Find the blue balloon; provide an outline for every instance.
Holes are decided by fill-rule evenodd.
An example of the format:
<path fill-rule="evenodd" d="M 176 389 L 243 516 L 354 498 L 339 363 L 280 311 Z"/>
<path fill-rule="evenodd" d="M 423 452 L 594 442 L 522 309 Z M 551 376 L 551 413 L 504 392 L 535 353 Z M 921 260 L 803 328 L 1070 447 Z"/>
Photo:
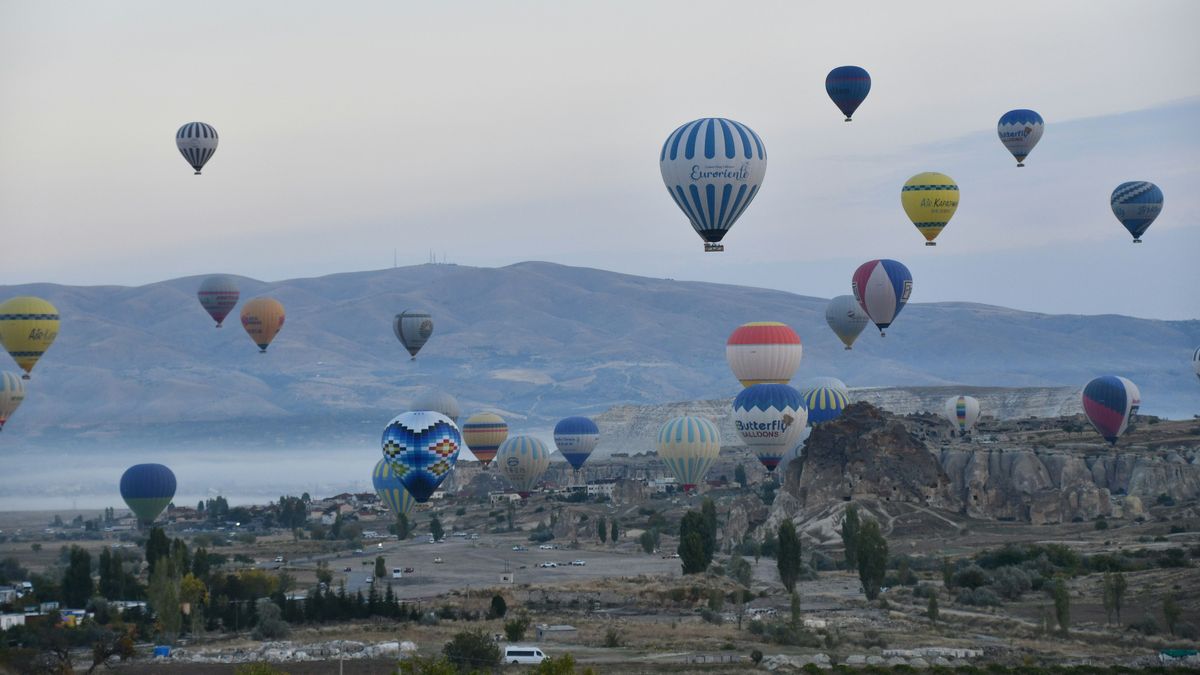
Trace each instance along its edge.
<path fill-rule="evenodd" d="M 825 86 L 829 96 L 846 117 L 845 121 L 850 123 L 853 114 L 867 96 L 871 87 L 871 79 L 869 73 L 863 68 L 856 66 L 842 66 L 832 69 L 827 76 Z"/>
<path fill-rule="evenodd" d="M 576 471 L 580 469 L 593 451 L 599 439 L 599 430 L 596 424 L 589 418 L 580 416 L 574 416 L 561 419 L 554 428 L 554 440 L 557 449 Z"/>
<path fill-rule="evenodd" d="M 412 411 L 400 415 L 393 419 L 384 430 L 381 445 L 384 459 L 389 462 L 393 472 L 417 502 L 425 503 L 455 466 L 462 444 L 461 434 L 455 423 L 442 414 L 428 411 Z"/>
<path fill-rule="evenodd" d="M 1134 238 L 1134 243 L 1141 243 L 1140 238 L 1160 213 L 1163 207 L 1164 197 L 1162 192 L 1154 183 L 1143 181 L 1124 182 L 1112 192 L 1110 203 L 1114 214 Z"/>
<path fill-rule="evenodd" d="M 405 488 L 402 482 L 391 469 L 391 464 L 382 458 L 374 468 L 372 474 L 373 487 L 380 498 L 392 511 L 396 515 L 409 514 L 412 510 L 416 503 L 412 496 Z"/>
<path fill-rule="evenodd" d="M 804 398 L 808 408 L 808 425 L 818 424 L 835 419 L 840 416 L 843 410 L 848 404 L 848 399 L 844 390 L 833 387 L 822 386 L 804 391 Z"/>
<path fill-rule="evenodd" d="M 175 474 L 167 467 L 156 463 L 134 465 L 126 470 L 120 479 L 120 495 L 142 523 L 151 523 L 173 499 L 177 486 Z"/>
<path fill-rule="evenodd" d="M 998 137 L 1018 162 L 1017 167 L 1024 167 L 1024 160 L 1041 138 L 1044 128 L 1044 122 L 1042 118 L 1037 112 L 1026 109 L 1016 109 L 1005 113 L 998 122 Z"/>
<path fill-rule="evenodd" d="M 719 243 L 757 195 L 764 178 L 767 162 L 766 150 L 762 140 L 746 125 L 725 118 L 702 118 L 682 125 L 669 135 L 660 152 L 660 172 L 670 195 L 704 241 L 706 251 L 724 250 Z"/>

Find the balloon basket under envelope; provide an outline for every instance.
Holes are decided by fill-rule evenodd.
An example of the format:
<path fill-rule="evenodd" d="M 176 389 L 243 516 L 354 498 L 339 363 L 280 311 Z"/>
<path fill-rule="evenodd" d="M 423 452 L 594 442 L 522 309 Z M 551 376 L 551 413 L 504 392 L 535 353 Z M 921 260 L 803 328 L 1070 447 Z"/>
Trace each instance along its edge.
<path fill-rule="evenodd" d="M 704 245 L 704 252 L 722 252 L 726 249 L 723 244 L 715 243 L 707 243 L 707 241 Z"/>

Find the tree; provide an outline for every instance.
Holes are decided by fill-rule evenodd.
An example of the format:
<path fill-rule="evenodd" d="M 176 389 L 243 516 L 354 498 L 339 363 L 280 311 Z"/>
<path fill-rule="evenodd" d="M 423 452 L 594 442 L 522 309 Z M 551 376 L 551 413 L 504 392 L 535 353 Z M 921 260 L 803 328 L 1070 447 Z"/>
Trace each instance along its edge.
<path fill-rule="evenodd" d="M 161 564 L 156 565 L 150 577 L 150 581 L 147 591 L 150 606 L 156 614 L 159 626 L 169 641 L 179 634 L 182 623 L 180 608 L 180 578 L 170 558 L 164 557 L 159 559 Z"/>
<path fill-rule="evenodd" d="M 123 577 L 120 561 L 112 552 L 110 548 L 106 547 L 100 552 L 98 563 L 100 582 L 99 580 L 98 594 L 107 599 L 122 599 L 121 584 Z"/>
<path fill-rule="evenodd" d="M 444 536 L 444 530 L 439 518 L 436 515 L 431 518 L 430 525 L 430 533 L 434 538 L 435 541 L 440 541 Z"/>
<path fill-rule="evenodd" d="M 681 538 L 677 551 L 681 559 L 683 574 L 696 574 L 704 572 L 709 567 L 704 555 L 704 550 L 700 532 L 690 531 Z"/>
<path fill-rule="evenodd" d="M 1163 602 L 1163 612 L 1166 625 L 1171 635 L 1175 636 L 1175 630 L 1181 616 L 1182 611 L 1175 599 L 1174 595 L 1167 595 Z"/>
<path fill-rule="evenodd" d="M 327 561 L 318 561 L 316 569 L 316 577 L 319 583 L 323 583 L 328 587 L 333 582 L 333 574 Z"/>
<path fill-rule="evenodd" d="M 739 463 L 735 468 L 734 479 L 744 490 L 748 482 L 747 476 L 743 465 Z"/>
<path fill-rule="evenodd" d="M 639 537 L 639 543 L 643 551 L 647 554 L 652 554 L 655 549 L 655 540 L 654 535 L 651 530 L 645 530 Z"/>
<path fill-rule="evenodd" d="M 727 569 L 727 574 L 743 587 L 749 588 L 752 582 L 753 573 L 750 563 L 737 553 L 736 553 L 731 556 Z"/>
<path fill-rule="evenodd" d="M 701 514 L 703 520 L 702 541 L 704 546 L 706 565 L 711 563 L 716 550 L 716 538 L 718 525 L 716 508 L 714 503 L 711 498 L 706 498 L 702 501 Z"/>
<path fill-rule="evenodd" d="M 523 613 L 505 622 L 504 627 L 505 635 L 510 642 L 518 642 L 524 639 L 525 634 L 531 622 L 527 614 Z"/>
<path fill-rule="evenodd" d="M 254 640 L 277 640 L 287 637 L 290 633 L 290 625 L 282 619 L 282 613 L 280 607 L 269 598 L 259 598 L 255 604 L 256 613 L 258 618 L 257 624 L 253 632 Z"/>
<path fill-rule="evenodd" d="M 794 523 L 790 519 L 786 519 L 779 526 L 778 542 L 777 565 L 782 583 L 789 593 L 794 593 L 801 568 L 801 542 L 797 534 Z"/>
<path fill-rule="evenodd" d="M 857 508 L 853 503 L 846 507 L 842 523 L 842 529 L 841 534 L 844 547 L 844 553 L 847 569 L 852 570 L 858 568 L 857 555 L 857 539 L 860 528 L 860 520 L 858 515 Z"/>
<path fill-rule="evenodd" d="M 154 527 L 151 531 L 149 536 L 145 544 L 145 557 L 150 574 L 153 574 L 156 566 L 160 559 L 164 558 L 170 555 L 171 549 L 171 544 L 169 539 L 160 527 Z"/>
<path fill-rule="evenodd" d="M 504 618 L 507 612 L 507 605 L 503 596 L 496 594 L 491 598 L 490 613 L 493 618 Z"/>
<path fill-rule="evenodd" d="M 608 530 L 605 517 L 601 516 L 597 522 L 597 529 L 598 537 L 601 543 L 606 543 L 607 539 Z"/>
<path fill-rule="evenodd" d="M 451 641 L 446 643 L 443 648 L 443 653 L 450 662 L 457 666 L 460 672 L 489 671 L 495 668 L 500 664 L 502 655 L 499 647 L 488 633 L 481 629 L 460 632 L 454 635 Z"/>
<path fill-rule="evenodd" d="M 374 576 L 378 579 L 383 579 L 387 577 L 386 562 L 384 556 L 377 556 L 375 560 L 374 569 Z"/>
<path fill-rule="evenodd" d="M 878 523 L 874 520 L 867 520 L 859 525 L 855 540 L 854 547 L 860 578 L 866 598 L 871 601 L 876 599 L 885 576 L 888 557 L 888 546 L 880 531 Z"/>
<path fill-rule="evenodd" d="M 63 600 L 69 608 L 83 608 L 92 596 L 95 589 L 91 574 L 91 556 L 85 549 L 72 545 L 69 556 L 69 565 L 63 576 L 62 585 Z"/>
<path fill-rule="evenodd" d="M 508 528 L 509 531 L 513 531 L 515 528 L 514 524 L 516 507 L 515 503 L 511 500 L 509 500 L 506 505 L 506 516 Z"/>
<path fill-rule="evenodd" d="M 206 584 L 190 572 L 180 580 L 180 601 L 187 606 L 190 623 L 189 629 L 194 635 L 204 624 L 204 612 L 203 607 L 208 604 L 208 590 Z"/>
<path fill-rule="evenodd" d="M 1056 579 L 1052 589 L 1052 595 L 1054 606 L 1055 617 L 1060 630 L 1064 635 L 1069 631 L 1070 618 L 1070 601 L 1069 592 L 1063 578 Z"/>
<path fill-rule="evenodd" d="M 1106 615 L 1106 624 L 1111 624 L 1116 605 L 1114 575 L 1110 572 L 1105 572 L 1102 581 L 1102 587 L 1103 605 Z"/>
<path fill-rule="evenodd" d="M 403 513 L 399 513 L 397 516 L 395 529 L 398 540 L 405 540 L 410 537 L 412 528 L 407 514 Z"/>
<path fill-rule="evenodd" d="M 1117 622 L 1121 623 L 1121 612 L 1126 591 L 1127 591 L 1127 582 L 1122 572 L 1118 572 L 1114 574 L 1113 583 L 1114 607 L 1117 618 Z"/>
<path fill-rule="evenodd" d="M 954 568 L 948 557 L 943 557 L 942 561 L 941 570 L 944 586 L 948 594 L 954 589 Z"/>
<path fill-rule="evenodd" d="M 615 519 L 611 522 L 610 541 L 615 544 L 618 540 L 619 536 L 619 528 L 618 523 Z"/>
<path fill-rule="evenodd" d="M 933 592 L 930 596 L 927 606 L 927 617 L 935 624 L 939 618 L 939 608 L 937 598 L 937 594 Z"/>

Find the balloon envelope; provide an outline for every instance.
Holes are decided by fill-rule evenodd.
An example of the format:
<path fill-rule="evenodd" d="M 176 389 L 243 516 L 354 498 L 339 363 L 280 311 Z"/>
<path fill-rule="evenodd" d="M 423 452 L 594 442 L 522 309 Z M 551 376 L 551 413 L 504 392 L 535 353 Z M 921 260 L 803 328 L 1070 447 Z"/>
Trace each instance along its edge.
<path fill-rule="evenodd" d="M 849 401 L 843 384 L 843 388 L 824 386 L 819 386 L 805 390 L 803 395 L 808 411 L 808 425 L 820 424 L 835 419 L 840 416 Z"/>
<path fill-rule="evenodd" d="M 866 70 L 858 66 L 841 66 L 835 68 L 828 73 L 825 84 L 827 92 L 829 96 L 845 116 L 845 121 L 851 121 L 852 115 L 866 98 L 871 88 L 871 78 Z"/>
<path fill-rule="evenodd" d="M 1113 191 L 1110 200 L 1111 207 L 1115 216 L 1134 238 L 1135 243 L 1141 241 L 1141 237 L 1158 216 L 1163 207 L 1164 197 L 1162 192 L 1155 184 L 1145 181 L 1124 182 Z"/>
<path fill-rule="evenodd" d="M 854 296 L 867 315 L 878 327 L 882 335 L 891 324 L 909 299 L 912 288 L 912 278 L 908 268 L 898 261 L 886 259 L 868 261 L 860 266 L 853 275 L 852 288 Z"/>
<path fill-rule="evenodd" d="M 393 329 L 394 333 L 413 359 L 431 336 L 434 328 L 432 319 L 430 314 L 426 312 L 411 311 L 407 310 L 394 316 L 393 323 Z"/>
<path fill-rule="evenodd" d="M 1200 347 L 1198 347 L 1194 353 L 1192 359 L 1192 364 L 1193 370 L 1197 377 L 1200 378 Z"/>
<path fill-rule="evenodd" d="M 969 433 L 974 427 L 981 415 L 980 402 L 972 396 L 959 395 L 948 398 L 943 405 L 943 415 L 960 434 Z"/>
<path fill-rule="evenodd" d="M 7 421 L 25 399 L 24 383 L 20 377 L 8 372 L 0 372 L 0 431 Z"/>
<path fill-rule="evenodd" d="M 506 439 L 497 452 L 495 462 L 499 469 L 512 483 L 522 498 L 527 498 L 532 490 L 550 465 L 550 452 L 542 441 L 534 437 L 521 435 Z"/>
<path fill-rule="evenodd" d="M 702 118 L 682 125 L 669 135 L 660 152 L 660 171 L 668 192 L 687 217 L 695 230 L 708 245 L 706 250 L 721 250 L 715 244 L 721 241 L 758 193 L 765 175 L 767 157 L 764 144 L 754 131 L 739 122 L 722 118 Z"/>
<path fill-rule="evenodd" d="M 802 394 L 815 389 L 822 388 L 829 388 L 838 390 L 849 398 L 849 387 L 841 380 L 834 377 L 823 376 L 819 377 L 808 378 L 804 381 L 800 390 Z"/>
<path fill-rule="evenodd" d="M 595 422 L 586 417 L 573 416 L 559 420 L 554 429 L 554 440 L 556 448 L 576 471 L 581 468 L 596 446 L 599 439 L 599 430 Z"/>
<path fill-rule="evenodd" d="M 959 188 L 953 179 L 941 173 L 927 172 L 912 176 L 902 188 L 901 197 L 903 208 L 912 222 L 927 240 L 926 245 L 934 245 L 934 240 L 953 216 L 959 203 Z"/>
<path fill-rule="evenodd" d="M 717 427 L 708 419 L 692 416 L 684 416 L 670 419 L 660 429 L 657 441 L 658 456 L 672 471 L 685 490 L 691 490 L 701 481 L 718 456 L 720 447 L 720 436 Z"/>
<path fill-rule="evenodd" d="M 825 317 L 827 323 L 844 345 L 846 350 L 850 350 L 852 345 L 867 325 L 869 319 L 853 295 L 841 295 L 831 299 L 826 308 Z"/>
<path fill-rule="evenodd" d="M 391 466 L 393 472 L 417 502 L 424 503 L 444 480 L 456 464 L 462 442 L 460 431 L 453 421 L 438 413 L 429 411 L 410 411 L 402 414 L 392 419 L 384 430 L 381 442 L 383 457 Z"/>
<path fill-rule="evenodd" d="M 283 305 L 275 299 L 264 297 L 260 297 L 249 300 L 243 307 L 241 314 L 241 321 L 244 328 L 255 344 L 260 348 L 260 352 L 266 352 L 267 348 L 281 329 L 285 321 L 285 315 Z"/>
<path fill-rule="evenodd" d="M 1040 140 L 1044 129 L 1044 122 L 1041 116 L 1035 111 L 1024 109 L 1017 109 L 1006 112 L 1000 119 L 998 123 L 998 135 L 1001 141 L 1018 162 L 1017 166 L 1024 166 L 1024 160 Z"/>
<path fill-rule="evenodd" d="M 22 379 L 29 379 L 29 373 L 55 340 L 59 331 L 60 317 L 56 308 L 50 303 L 40 298 L 28 296 L 23 296 L 10 299 L 0 305 L 0 342 L 26 374 Z"/>
<path fill-rule="evenodd" d="M 733 415 L 735 428 L 742 439 L 768 471 L 774 471 L 785 452 L 797 444 L 809 416 L 801 393 L 786 384 L 758 384 L 745 388 L 733 401 Z"/>
<path fill-rule="evenodd" d="M 223 321 L 236 305 L 239 299 L 239 290 L 234 279 L 225 275 L 217 275 L 205 278 L 197 291 L 198 300 L 202 306 L 216 322 L 216 327 L 221 327 Z"/>
<path fill-rule="evenodd" d="M 495 413 L 487 412 L 481 412 L 469 417 L 463 425 L 462 430 L 463 438 L 467 446 L 474 455 L 486 467 L 495 457 L 499 447 L 507 438 L 509 429 L 504 419 Z"/>
<path fill-rule="evenodd" d="M 777 322 L 751 322 L 738 327 L 727 340 L 726 357 L 731 370 L 744 387 L 764 383 L 785 384 L 791 380 L 801 361 L 803 352 L 800 337 L 787 325 Z"/>
<path fill-rule="evenodd" d="M 377 462 L 372 472 L 372 480 L 373 486 L 381 501 L 385 503 L 396 516 L 410 514 L 415 506 L 416 501 L 406 489 L 398 476 L 392 471 L 390 463 L 382 459 Z"/>
<path fill-rule="evenodd" d="M 177 148 L 194 170 L 196 175 L 200 175 L 202 169 L 214 154 L 218 144 L 218 136 L 216 130 L 211 126 L 202 122 L 193 122 L 182 125 L 177 132 L 176 139 Z"/>
<path fill-rule="evenodd" d="M 1082 400 L 1085 413 L 1091 423 L 1105 440 L 1115 445 L 1120 436 L 1128 429 L 1130 418 L 1136 413 L 1140 403 L 1140 394 L 1131 381 L 1122 377 L 1108 375 L 1093 379 L 1085 387 L 1082 394 Z"/>
<path fill-rule="evenodd" d="M 176 477 L 168 467 L 156 463 L 137 464 L 126 470 L 120 479 L 120 493 L 124 501 L 135 514 L 140 522 L 147 524 L 153 522 L 174 497 L 176 489 Z"/>
<path fill-rule="evenodd" d="M 432 389 L 427 389 L 412 402 L 411 410 L 422 410 L 440 413 L 456 424 L 461 414 L 459 403 L 455 397 L 443 391 Z"/>

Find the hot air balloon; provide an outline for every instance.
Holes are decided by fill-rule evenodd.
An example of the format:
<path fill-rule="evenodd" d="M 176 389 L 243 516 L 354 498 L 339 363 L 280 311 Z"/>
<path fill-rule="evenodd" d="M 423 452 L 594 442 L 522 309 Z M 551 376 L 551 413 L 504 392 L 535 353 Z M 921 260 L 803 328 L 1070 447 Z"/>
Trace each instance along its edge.
<path fill-rule="evenodd" d="M 968 434 L 979 420 L 981 413 L 979 401 L 971 396 L 960 395 L 948 398 L 944 404 L 942 413 L 959 434 Z"/>
<path fill-rule="evenodd" d="M 887 259 L 880 259 L 866 262 L 856 270 L 852 278 L 852 288 L 854 296 L 869 318 L 873 321 L 880 331 L 881 337 L 885 335 L 885 329 L 889 327 L 909 299 L 912 288 L 912 278 L 908 268 L 898 261 Z"/>
<path fill-rule="evenodd" d="M 528 498 L 532 490 L 550 465 L 550 452 L 543 442 L 531 436 L 520 435 L 506 439 L 501 445 L 494 460 L 499 469 L 512 483 L 522 498 Z"/>
<path fill-rule="evenodd" d="M 720 447 L 720 436 L 717 427 L 708 419 L 692 416 L 682 416 L 671 419 L 661 427 L 658 435 L 657 448 L 659 457 L 670 468 L 685 491 L 691 491 L 701 481 L 718 456 Z"/>
<path fill-rule="evenodd" d="M 1000 119 L 998 123 L 998 134 L 1001 141 L 1017 161 L 1017 167 L 1023 167 L 1025 159 L 1041 138 L 1044 127 L 1043 119 L 1037 112 L 1025 109 L 1017 109 L 1006 112 Z"/>
<path fill-rule="evenodd" d="M 820 424 L 835 419 L 841 415 L 843 410 L 849 403 L 848 397 L 844 388 L 821 386 L 806 389 L 803 394 L 804 400 L 808 410 L 808 425 Z"/>
<path fill-rule="evenodd" d="M 1164 200 L 1163 192 L 1154 184 L 1145 181 L 1124 182 L 1113 191 L 1110 201 L 1113 213 L 1134 238 L 1133 243 L 1142 243 L 1140 238 L 1161 212 Z"/>
<path fill-rule="evenodd" d="M 787 325 L 777 322 L 751 322 L 738 327 L 727 340 L 726 351 L 727 361 L 736 378 L 746 387 L 763 383 L 786 384 L 792 378 L 800 363 L 803 352 L 800 337 Z"/>
<path fill-rule="evenodd" d="M 827 388 L 834 389 L 840 392 L 848 398 L 849 396 L 849 387 L 839 378 L 824 376 L 805 379 L 800 389 L 803 394 L 809 391 L 820 388 Z"/>
<path fill-rule="evenodd" d="M 174 497 L 176 489 L 176 477 L 168 467 L 156 463 L 137 464 L 126 470 L 120 479 L 120 494 L 140 523 L 147 525 L 153 522 Z"/>
<path fill-rule="evenodd" d="M 785 384 L 758 384 L 745 388 L 733 401 L 734 424 L 738 434 L 769 472 L 774 471 L 784 453 L 799 442 L 801 431 L 805 427 L 808 415 L 802 396 L 797 390 Z"/>
<path fill-rule="evenodd" d="M 211 126 L 202 122 L 189 122 L 178 129 L 176 137 L 177 148 L 186 160 L 193 168 L 196 175 L 200 175 L 202 169 L 215 152 L 218 144 L 218 136 L 216 130 Z"/>
<path fill-rule="evenodd" d="M 21 296 L 13 298 L 0 305 L 0 342 L 17 363 L 25 372 L 23 379 L 30 379 L 29 373 L 56 338 L 59 330 L 60 318 L 57 309 L 50 303 L 38 297 Z"/>
<path fill-rule="evenodd" d="M 846 350 L 851 350 L 854 342 L 866 326 L 869 320 L 856 299 L 851 295 L 843 295 L 832 298 L 826 308 L 825 316 L 827 323 L 840 340 L 844 343 Z"/>
<path fill-rule="evenodd" d="M 224 319 L 237 304 L 239 297 L 239 290 L 233 278 L 226 275 L 214 275 L 206 278 L 201 284 L 197 293 L 199 301 L 203 307 L 216 322 L 216 327 L 220 328 Z"/>
<path fill-rule="evenodd" d="M 1082 400 L 1085 413 L 1091 423 L 1105 440 L 1114 445 L 1122 434 L 1128 430 L 1130 421 L 1140 405 L 1140 394 L 1131 381 L 1122 377 L 1107 375 L 1092 379 L 1083 390 Z"/>
<path fill-rule="evenodd" d="M 767 165 L 765 146 L 755 132 L 739 122 L 722 118 L 702 118 L 682 125 L 669 135 L 660 154 L 660 171 L 669 193 L 705 243 L 704 249 L 709 252 L 725 250 L 719 243 L 753 200 L 761 186 Z"/>
<path fill-rule="evenodd" d="M 410 406 L 411 410 L 421 410 L 437 412 L 445 416 L 457 425 L 461 413 L 461 409 L 456 398 L 448 393 L 435 389 L 427 389 L 414 400 Z"/>
<path fill-rule="evenodd" d="M 1192 363 L 1193 369 L 1197 377 L 1200 378 L 1200 347 L 1198 347 L 1194 353 L 1192 359 Z"/>
<path fill-rule="evenodd" d="M 393 330 L 397 338 L 410 354 L 412 361 L 417 354 L 433 333 L 433 323 L 430 313 L 407 310 L 394 316 L 393 323 Z"/>
<path fill-rule="evenodd" d="M 813 427 L 807 426 L 803 428 L 800 437 L 799 442 L 784 454 L 776 468 L 775 474 L 781 476 L 786 476 L 789 465 L 794 461 L 800 458 L 803 454 L 806 442 L 811 435 Z"/>
<path fill-rule="evenodd" d="M 508 438 L 508 426 L 502 417 L 494 413 L 488 412 L 482 412 L 471 416 L 467 419 L 462 428 L 462 435 L 467 446 L 485 468 L 494 458 L 500 445 Z"/>
<path fill-rule="evenodd" d="M 381 501 L 385 503 L 397 517 L 402 514 L 409 515 L 417 502 L 405 488 L 402 482 L 392 470 L 389 461 L 382 459 L 377 462 L 372 472 L 372 480 L 373 486 Z"/>
<path fill-rule="evenodd" d="M 574 416 L 561 419 L 554 428 L 554 440 L 556 448 L 571 465 L 576 472 L 581 469 L 599 441 L 599 430 L 596 424 L 589 418 L 580 416 Z"/>
<path fill-rule="evenodd" d="M 858 66 L 840 66 L 831 70 L 827 76 L 825 84 L 827 92 L 829 96 L 845 116 L 845 122 L 851 122 L 852 115 L 865 99 L 871 89 L 871 78 L 866 70 Z"/>
<path fill-rule="evenodd" d="M 0 431 L 7 421 L 25 399 L 25 392 L 23 380 L 16 375 L 6 372 L 0 372 Z"/>
<path fill-rule="evenodd" d="M 250 300 L 244 305 L 241 314 L 241 322 L 246 332 L 260 349 L 260 353 L 265 353 L 270 344 L 284 324 L 285 316 L 283 305 L 273 298 L 259 297 Z"/>
<path fill-rule="evenodd" d="M 393 418 L 384 430 L 381 442 L 383 457 L 390 465 L 393 473 L 417 502 L 425 503 L 456 465 L 462 443 L 460 431 L 453 421 L 441 414 L 430 411 L 410 411 Z"/>
<path fill-rule="evenodd" d="M 936 246 L 934 240 L 954 215 L 959 202 L 959 188 L 951 178 L 943 174 L 931 172 L 926 172 L 911 177 L 902 188 L 901 196 L 902 206 L 912 222 L 926 239 L 926 246 Z"/>

